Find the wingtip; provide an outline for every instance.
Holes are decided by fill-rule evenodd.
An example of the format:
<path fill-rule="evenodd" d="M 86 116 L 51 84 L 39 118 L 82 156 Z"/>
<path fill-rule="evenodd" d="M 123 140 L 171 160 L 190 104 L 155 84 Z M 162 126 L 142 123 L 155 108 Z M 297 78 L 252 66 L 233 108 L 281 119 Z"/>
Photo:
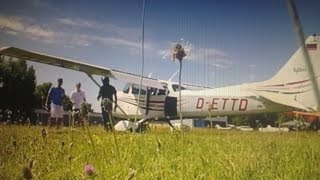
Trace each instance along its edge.
<path fill-rule="evenodd" d="M 6 50 L 11 49 L 19 49 L 11 46 L 6 46 L 8 47 L 0 47 L 0 53 Z"/>
<path fill-rule="evenodd" d="M 2 51 L 9 48 L 10 47 L 0 47 L 0 51 Z"/>

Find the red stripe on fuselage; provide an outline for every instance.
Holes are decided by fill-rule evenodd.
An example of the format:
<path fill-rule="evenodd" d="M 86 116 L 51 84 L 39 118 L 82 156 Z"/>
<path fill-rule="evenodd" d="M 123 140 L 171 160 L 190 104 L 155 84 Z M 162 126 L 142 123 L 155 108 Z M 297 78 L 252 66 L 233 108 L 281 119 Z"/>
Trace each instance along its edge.
<path fill-rule="evenodd" d="M 308 80 L 304 80 L 300 81 L 287 83 L 285 84 L 280 84 L 272 85 L 262 86 L 265 87 L 280 87 L 288 85 L 293 85 L 303 83 L 311 80 L 309 78 Z"/>

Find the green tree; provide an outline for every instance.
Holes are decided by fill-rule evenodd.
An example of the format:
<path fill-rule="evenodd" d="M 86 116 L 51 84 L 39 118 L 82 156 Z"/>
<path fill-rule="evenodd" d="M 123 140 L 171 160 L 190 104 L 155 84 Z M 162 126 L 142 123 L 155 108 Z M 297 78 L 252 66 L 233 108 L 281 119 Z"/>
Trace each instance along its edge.
<path fill-rule="evenodd" d="M 235 126 L 247 125 L 247 117 L 244 115 L 236 115 L 238 116 L 234 116 L 230 117 L 231 119 L 232 124 L 237 125 Z"/>
<path fill-rule="evenodd" d="M 48 93 L 49 91 L 52 86 L 52 83 L 48 82 L 46 82 L 41 84 L 36 87 L 35 92 L 37 100 L 37 106 L 35 107 L 44 109 L 45 105 L 46 97 L 47 99 Z"/>
<path fill-rule="evenodd" d="M 251 127 L 255 128 L 261 126 L 265 127 L 268 125 L 276 126 L 275 125 L 276 123 L 281 114 L 282 113 L 259 113 L 257 114 L 240 115 L 232 116 L 230 117 L 231 121 L 231 123 L 238 126 L 243 125 L 248 125 Z"/>
<path fill-rule="evenodd" d="M 278 113 L 278 115 L 277 113 L 278 117 L 275 123 L 277 126 L 280 126 L 280 124 L 291 120 L 290 119 L 285 113 Z"/>
<path fill-rule="evenodd" d="M 35 92 L 36 81 L 35 72 L 32 66 L 28 68 L 26 61 L 22 60 L 3 59 L 3 57 L 0 61 L 0 100 L 1 98 L 0 104 L 0 108 L 2 113 L 8 110 L 12 112 L 12 121 L 19 120 L 25 121 L 27 118 L 31 118 L 31 114 L 32 110 L 36 105 L 36 99 Z M 2 117 L 5 117 L 4 113 Z"/>
<path fill-rule="evenodd" d="M 63 107 L 65 111 L 71 111 L 72 109 L 73 104 L 70 99 L 69 96 L 64 96 L 63 101 Z"/>
<path fill-rule="evenodd" d="M 87 118 L 88 114 L 93 112 L 92 105 L 93 104 L 87 103 L 82 103 L 81 105 L 81 109 L 82 117 L 83 117 Z"/>
<path fill-rule="evenodd" d="M 278 114 L 276 113 L 264 113 L 263 115 L 262 113 L 261 124 L 264 126 L 262 127 L 266 127 L 268 125 L 275 126 L 276 123 L 274 122 L 276 122 L 278 118 Z"/>
<path fill-rule="evenodd" d="M 90 125 L 89 118 L 89 113 L 92 113 L 93 112 L 92 105 L 89 103 L 85 103 L 87 102 L 81 104 L 81 112 L 80 110 L 81 114 L 81 117 L 84 118 L 86 124 Z"/>

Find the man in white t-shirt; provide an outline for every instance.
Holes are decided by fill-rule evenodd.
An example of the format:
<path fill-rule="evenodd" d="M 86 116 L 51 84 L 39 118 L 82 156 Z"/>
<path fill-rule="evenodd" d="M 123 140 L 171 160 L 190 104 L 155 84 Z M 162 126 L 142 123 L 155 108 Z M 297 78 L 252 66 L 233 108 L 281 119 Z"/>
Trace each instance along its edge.
<path fill-rule="evenodd" d="M 80 118 L 80 114 L 81 104 L 85 102 L 86 102 L 85 92 L 80 89 L 81 88 L 81 84 L 80 82 L 76 84 L 76 88 L 75 90 L 71 92 L 70 97 L 71 102 L 73 103 L 73 108 L 72 106 L 73 112 L 73 121 L 72 126 L 74 122 L 75 124 L 75 120 L 78 121 L 78 125 L 83 125 L 83 121 Z"/>

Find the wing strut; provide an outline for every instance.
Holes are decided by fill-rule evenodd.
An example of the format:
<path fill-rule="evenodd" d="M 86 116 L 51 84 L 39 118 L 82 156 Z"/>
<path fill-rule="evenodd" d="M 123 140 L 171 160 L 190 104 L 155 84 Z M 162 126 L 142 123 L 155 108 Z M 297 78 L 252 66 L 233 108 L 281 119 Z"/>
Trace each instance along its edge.
<path fill-rule="evenodd" d="M 92 74 L 86 73 L 89 78 L 100 88 L 101 87 L 99 83 L 92 77 Z M 118 105 L 117 104 L 117 108 L 129 119 L 129 117 L 122 108 Z"/>
<path fill-rule="evenodd" d="M 92 77 L 92 74 L 86 73 L 89 78 L 100 88 L 101 87 L 99 83 Z"/>

